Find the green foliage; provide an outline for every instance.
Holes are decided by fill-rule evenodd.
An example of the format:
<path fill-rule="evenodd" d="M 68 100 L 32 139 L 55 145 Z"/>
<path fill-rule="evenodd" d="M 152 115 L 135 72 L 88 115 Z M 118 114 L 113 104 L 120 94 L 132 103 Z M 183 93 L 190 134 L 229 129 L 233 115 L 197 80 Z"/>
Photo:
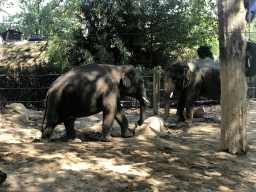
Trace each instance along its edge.
<path fill-rule="evenodd" d="M 72 66 L 78 66 L 82 64 L 87 64 L 94 63 L 94 59 L 90 52 L 87 50 L 85 50 L 77 46 L 71 46 L 67 51 L 67 55 L 68 63 Z"/>
<path fill-rule="evenodd" d="M 156 72 L 159 72 L 161 75 L 163 72 L 162 66 L 155 66 L 152 70 L 151 68 L 147 68 L 141 65 L 139 65 L 136 67 L 138 71 L 139 71 L 142 76 L 154 76 L 152 75 Z"/>
<path fill-rule="evenodd" d="M 55 37 L 52 41 L 50 41 L 44 54 L 44 55 L 47 59 L 49 61 L 48 65 L 54 65 L 61 68 L 64 68 L 69 66 L 66 55 L 67 49 L 67 42 L 64 41 L 60 38 L 56 36 Z"/>
<path fill-rule="evenodd" d="M 114 63 L 114 60 L 113 55 L 114 54 L 107 52 L 106 48 L 101 45 L 96 45 L 97 55 L 95 59 L 97 63 L 109 64 Z"/>
<path fill-rule="evenodd" d="M 192 0 L 188 1 L 176 0 L 169 1 L 165 0 L 136 0 L 132 1 L 128 0 L 119 1 L 113 0 L 53 0 L 49 1 L 43 0 L 33 0 L 31 1 L 19 0 L 23 12 L 15 17 L 20 21 L 20 30 L 24 33 L 24 37 L 29 38 L 32 34 L 39 33 L 43 34 L 47 40 L 54 42 L 49 44 L 49 55 L 50 61 L 58 66 L 61 62 L 65 67 L 70 60 L 72 65 L 77 65 L 84 62 L 87 63 L 92 61 L 104 63 L 123 64 L 129 63 L 137 66 L 138 64 L 150 68 L 157 66 L 165 67 L 169 60 L 195 58 L 194 51 L 200 46 L 210 46 L 215 56 L 218 56 L 218 30 L 216 12 L 216 5 L 213 0 Z M 84 33 L 77 36 L 85 27 L 88 31 L 86 38 Z M 67 58 L 69 54 L 63 52 L 70 50 L 71 58 Z M 85 53 L 88 57 L 85 59 L 82 58 Z M 187 49 L 192 50 L 189 54 Z M 76 56 L 77 60 L 73 60 Z"/>
<path fill-rule="evenodd" d="M 20 29 L 24 34 L 24 36 L 27 40 L 31 35 L 38 34 L 43 34 L 46 38 L 50 40 L 55 37 L 51 36 L 60 36 L 64 39 L 67 40 L 71 38 L 74 27 L 75 28 L 80 24 L 74 12 L 76 12 L 79 2 L 78 0 L 59 0 L 61 1 L 54 0 L 50 1 L 42 0 L 33 0 L 29 1 L 25 0 L 19 0 L 19 5 L 22 10 L 22 12 L 13 16 L 13 18 L 17 18 Z"/>
<path fill-rule="evenodd" d="M 182 47 L 196 50 L 199 46 L 206 45 L 211 47 L 216 56 L 218 51 L 217 38 L 217 29 L 216 4 L 211 0 L 204 1 L 202 0 L 193 0 L 188 3 L 178 0 L 171 1 L 153 0 L 142 0 L 128 1 L 130 0 L 118 1 L 112 0 L 108 1 L 100 0 L 96 1 L 90 0 L 83 0 L 81 10 L 84 15 L 83 19 L 87 26 L 89 35 L 87 41 L 90 52 L 94 53 L 95 45 L 101 45 L 105 47 L 108 52 L 112 52 L 115 58 L 115 63 L 130 63 L 135 65 L 140 64 L 149 67 L 160 65 L 164 66 L 170 59 L 171 53 Z M 180 57 L 179 55 L 175 55 L 174 58 Z M 180 51 L 176 54 L 183 54 Z"/>

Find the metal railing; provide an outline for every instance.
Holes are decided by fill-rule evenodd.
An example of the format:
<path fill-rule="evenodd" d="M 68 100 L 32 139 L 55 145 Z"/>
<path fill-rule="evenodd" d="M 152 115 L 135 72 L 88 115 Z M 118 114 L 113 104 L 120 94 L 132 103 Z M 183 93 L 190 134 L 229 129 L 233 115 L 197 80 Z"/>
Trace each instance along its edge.
<path fill-rule="evenodd" d="M 38 109 L 44 108 L 46 92 L 53 81 L 63 74 L 45 74 L 43 75 L 16 75 L 19 78 L 23 78 L 27 77 L 32 78 L 35 83 L 30 83 L 31 87 L 26 87 L 22 83 L 17 85 L 20 87 L 7 87 L 9 86 L 3 87 L 1 82 L 1 78 L 15 77 L 15 75 L 10 76 L 11 75 L 0 75 L 0 105 L 1 109 L 7 104 L 19 102 L 25 104 L 26 107 L 30 107 Z M 159 76 L 157 81 L 153 81 L 154 77 L 152 76 L 142 76 L 145 82 L 145 86 L 150 103 L 149 107 L 152 107 L 158 103 L 162 104 L 162 82 L 162 78 L 163 77 Z M 121 100 L 124 107 L 136 107 L 140 104 L 135 99 L 127 97 Z M 250 99 L 256 100 L 256 87 L 248 87 L 248 93 Z M 34 87 L 35 85 L 39 86 L 38 78 L 44 77 L 51 77 L 51 80 L 45 80 L 43 87 Z M 159 90 L 155 92 L 153 91 L 153 87 L 158 87 Z M 175 105 L 177 101 L 173 100 L 173 105 Z M 208 100 L 209 104 L 213 100 Z M 154 96 L 154 94 L 158 94 L 157 97 Z M 197 101 L 198 104 L 203 101 Z M 156 98 L 155 103 L 153 98 Z M 204 102 L 208 102 L 205 99 Z"/>

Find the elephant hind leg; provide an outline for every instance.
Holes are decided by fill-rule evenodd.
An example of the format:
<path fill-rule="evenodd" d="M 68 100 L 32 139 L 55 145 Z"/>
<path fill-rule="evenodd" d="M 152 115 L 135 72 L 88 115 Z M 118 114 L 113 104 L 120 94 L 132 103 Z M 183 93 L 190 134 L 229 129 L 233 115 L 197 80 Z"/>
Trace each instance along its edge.
<path fill-rule="evenodd" d="M 117 98 L 114 97 L 114 95 L 109 95 L 102 98 L 104 99 L 103 104 L 103 117 L 102 132 L 102 136 L 101 140 L 105 142 L 108 142 L 112 141 L 113 138 L 111 137 L 110 133 L 112 129 L 112 125 L 113 125 L 117 109 L 116 105 L 117 103 Z"/>
<path fill-rule="evenodd" d="M 116 120 L 119 124 L 121 128 L 121 137 L 128 138 L 128 137 L 132 137 L 134 134 L 128 127 L 128 121 L 125 115 L 124 114 L 123 110 L 118 110 L 115 117 Z"/>
<path fill-rule="evenodd" d="M 75 119 L 71 119 L 73 120 L 68 120 L 64 121 L 65 128 L 66 132 L 66 135 L 67 139 L 73 139 L 77 138 L 77 134 L 75 129 L 74 126 Z"/>
<path fill-rule="evenodd" d="M 41 138 L 43 139 L 50 138 L 52 136 L 53 130 L 57 124 L 51 124 L 47 122 L 44 129 L 42 130 L 42 134 Z"/>
<path fill-rule="evenodd" d="M 112 127 L 112 126 L 114 122 L 115 113 L 113 112 L 109 112 L 103 111 L 103 119 L 102 132 L 102 136 L 101 140 L 105 142 L 109 142 L 113 139 L 110 134 Z"/>
<path fill-rule="evenodd" d="M 46 124 L 43 129 L 43 125 L 42 124 L 42 128 L 41 130 L 42 134 L 41 138 L 43 139 L 46 138 L 50 138 L 52 134 L 55 127 L 60 123 L 62 122 L 58 119 L 58 115 L 56 110 L 51 108 L 50 106 L 45 113 Z"/>

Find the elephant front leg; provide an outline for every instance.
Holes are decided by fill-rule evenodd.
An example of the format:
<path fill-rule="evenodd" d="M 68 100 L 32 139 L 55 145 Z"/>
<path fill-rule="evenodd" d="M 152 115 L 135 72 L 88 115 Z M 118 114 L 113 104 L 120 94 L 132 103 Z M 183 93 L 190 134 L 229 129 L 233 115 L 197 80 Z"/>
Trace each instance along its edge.
<path fill-rule="evenodd" d="M 179 96 L 179 100 L 177 108 L 177 114 L 179 118 L 178 121 L 182 122 L 186 120 L 185 116 L 184 116 L 185 100 L 186 100 L 185 95 L 185 91 L 182 91 Z"/>
<path fill-rule="evenodd" d="M 128 121 L 125 115 L 124 114 L 123 110 L 120 109 L 120 110 L 117 111 L 115 118 L 117 122 L 118 122 L 121 127 L 121 137 L 128 138 L 128 137 L 132 137 L 134 134 L 135 133 L 131 131 L 128 127 Z M 119 107 L 121 108 L 121 106 Z"/>
<path fill-rule="evenodd" d="M 185 122 L 187 123 L 191 123 L 195 122 L 193 120 L 193 114 L 195 103 L 196 96 L 192 95 L 188 95 L 187 97 L 186 104 L 186 116 L 187 118 Z"/>
<path fill-rule="evenodd" d="M 184 122 L 188 123 L 192 123 L 194 122 L 193 119 L 193 114 L 195 103 L 196 98 L 200 97 L 199 96 L 200 91 L 201 93 L 201 86 L 202 85 L 198 84 L 197 85 L 193 87 L 191 85 L 190 89 L 187 90 L 186 99 L 185 106 L 186 104 L 186 112 L 187 120 Z"/>
<path fill-rule="evenodd" d="M 188 104 L 186 107 L 186 112 L 187 120 L 186 118 L 185 123 L 193 123 L 194 122 L 193 119 L 193 115 L 194 105 L 194 101 L 192 104 Z"/>

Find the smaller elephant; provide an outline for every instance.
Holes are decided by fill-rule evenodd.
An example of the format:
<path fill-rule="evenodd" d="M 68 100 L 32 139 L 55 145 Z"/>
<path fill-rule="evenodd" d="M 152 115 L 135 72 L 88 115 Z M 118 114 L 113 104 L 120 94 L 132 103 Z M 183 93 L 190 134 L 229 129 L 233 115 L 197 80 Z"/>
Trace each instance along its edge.
<path fill-rule="evenodd" d="M 90 116 L 103 111 L 102 141 L 111 141 L 112 139 L 110 135 L 111 129 L 115 119 L 121 127 L 121 137 L 130 137 L 134 135 L 134 132 L 128 129 L 128 121 L 123 111 L 120 103 L 120 99 L 125 96 L 130 96 L 139 100 L 140 104 L 140 118 L 137 124 L 141 125 L 145 119 L 146 112 L 147 98 L 142 77 L 136 68 L 131 65 L 124 65 L 120 66 L 103 64 L 89 64 L 77 67 L 69 71 L 61 76 L 53 82 L 47 93 L 46 108 L 44 118 L 46 121 L 46 125 L 42 127 L 41 131 L 42 133 L 42 139 L 51 137 L 53 130 L 57 125 L 63 122 L 65 126 L 67 139 L 74 139 L 78 137 L 74 127 L 75 118 Z"/>
<path fill-rule="evenodd" d="M 220 95 L 221 91 L 220 80 L 219 63 L 209 59 L 193 59 L 195 60 L 181 61 L 182 62 L 176 61 L 172 62 L 167 65 L 164 75 L 164 92 L 163 90 L 164 98 L 164 105 L 165 111 L 164 120 L 167 120 L 169 113 L 169 102 L 170 96 L 175 89 L 180 92 L 177 110 L 177 114 L 179 117 L 179 121 L 193 122 L 193 113 L 195 100 L 200 96 L 203 96 L 209 98 L 216 99 L 220 100 Z M 183 112 L 186 107 L 186 119 L 184 116 Z"/>

